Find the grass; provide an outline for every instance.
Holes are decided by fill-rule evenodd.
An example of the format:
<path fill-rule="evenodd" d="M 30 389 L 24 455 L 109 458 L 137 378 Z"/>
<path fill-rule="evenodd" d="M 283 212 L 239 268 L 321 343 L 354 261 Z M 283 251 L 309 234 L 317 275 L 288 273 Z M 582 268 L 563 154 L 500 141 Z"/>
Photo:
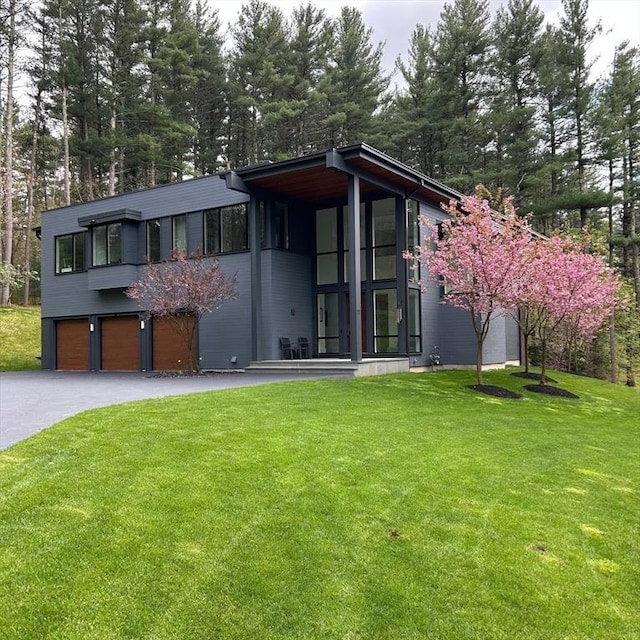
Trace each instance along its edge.
<path fill-rule="evenodd" d="M 454 639 L 637 639 L 640 635 L 640 540 L 639 395 L 636 390 L 553 372 L 560 384 L 581 396 L 577 401 L 525 393 L 522 400 L 501 400 L 469 391 L 473 376 L 465 371 L 352 380 L 307 381 L 141 402 L 82 413 L 0 454 L 0 630 L 6 639 L 255 639 L 273 638 Z M 486 382 L 520 390 L 525 382 L 503 372 L 490 372 Z"/>
<path fill-rule="evenodd" d="M 35 357 L 40 355 L 41 349 L 40 337 L 41 333 L 40 316 L 40 307 L 0 306 L 0 371 L 11 371 L 40 368 L 40 361 Z"/>

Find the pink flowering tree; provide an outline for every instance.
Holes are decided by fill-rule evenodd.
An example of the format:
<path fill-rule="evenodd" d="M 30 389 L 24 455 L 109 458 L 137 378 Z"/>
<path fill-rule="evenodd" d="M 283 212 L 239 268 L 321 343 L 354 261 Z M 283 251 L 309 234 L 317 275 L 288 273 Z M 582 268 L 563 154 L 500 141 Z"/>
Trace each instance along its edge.
<path fill-rule="evenodd" d="M 489 202 L 476 196 L 463 197 L 461 204 L 452 200 L 445 209 L 450 217 L 441 224 L 441 233 L 433 222 L 423 217 L 420 222 L 429 231 L 423 243 L 415 249 L 415 256 L 407 253 L 405 257 L 416 262 L 425 269 L 432 281 L 439 285 L 445 284 L 444 302 L 469 311 L 477 344 L 476 370 L 477 384 L 482 386 L 483 349 L 492 318 L 499 314 L 506 315 L 505 300 L 513 300 L 515 291 L 519 289 L 517 281 L 523 253 L 531 242 L 531 230 L 526 220 L 517 216 L 511 201 L 505 201 L 501 215 L 492 211 Z M 422 282 L 423 289 L 428 283 Z"/>
<path fill-rule="evenodd" d="M 132 283 L 125 292 L 128 297 L 138 300 L 152 316 L 166 318 L 172 323 L 178 335 L 183 339 L 188 352 L 189 366 L 192 372 L 200 367 L 195 356 L 196 333 L 200 319 L 206 313 L 215 310 L 225 301 L 237 298 L 236 283 L 236 275 L 229 276 L 222 271 L 216 257 L 204 257 L 199 252 L 189 256 L 181 252 L 174 252 L 172 259 L 156 263 L 147 263 L 143 268 L 142 278 Z"/>
<path fill-rule="evenodd" d="M 518 283 L 518 289 L 513 291 L 509 302 L 518 305 L 521 314 L 529 318 L 530 326 L 534 327 L 541 344 L 541 385 L 546 381 L 547 346 L 552 335 L 561 327 L 568 329 L 576 336 L 585 340 L 591 338 L 609 317 L 615 305 L 620 283 L 614 272 L 608 268 L 600 256 L 586 251 L 587 237 L 579 241 L 564 236 L 555 236 L 549 239 L 539 239 L 529 248 L 530 258 L 523 267 L 523 274 Z"/>

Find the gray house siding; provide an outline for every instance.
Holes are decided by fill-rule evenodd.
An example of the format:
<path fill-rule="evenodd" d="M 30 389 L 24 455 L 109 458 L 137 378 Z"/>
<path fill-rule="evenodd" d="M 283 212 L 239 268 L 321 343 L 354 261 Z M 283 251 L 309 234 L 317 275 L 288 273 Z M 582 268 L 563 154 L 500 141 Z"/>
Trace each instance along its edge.
<path fill-rule="evenodd" d="M 280 359 L 279 337 L 289 337 L 293 343 L 300 337 L 306 337 L 311 343 L 314 332 L 313 264 L 311 257 L 282 251 L 262 251 L 263 337 L 262 353 L 266 359 Z"/>
<path fill-rule="evenodd" d="M 203 316 L 199 329 L 199 341 L 200 367 L 207 369 L 229 369 L 245 367 L 251 360 L 251 298 L 250 253 L 240 253 L 219 257 L 220 266 L 227 275 L 237 274 L 237 299 L 224 302 L 219 308 Z M 232 362 L 235 356 L 236 362 Z"/>

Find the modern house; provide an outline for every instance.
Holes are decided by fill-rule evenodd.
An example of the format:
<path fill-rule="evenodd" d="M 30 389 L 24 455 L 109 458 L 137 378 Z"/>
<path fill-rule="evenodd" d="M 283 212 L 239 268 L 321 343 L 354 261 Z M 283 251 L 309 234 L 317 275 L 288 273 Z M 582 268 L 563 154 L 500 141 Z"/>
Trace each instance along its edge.
<path fill-rule="evenodd" d="M 418 213 L 439 221 L 446 216 L 440 204 L 460 198 L 460 194 L 363 143 L 279 162 L 269 163 L 47 211 L 42 219 L 42 368 L 73 370 L 180 370 L 186 351 L 168 321 L 154 319 L 123 291 L 140 276 L 145 260 L 157 261 L 170 257 L 172 249 L 217 256 L 225 272 L 238 274 L 238 297 L 203 317 L 198 328 L 198 357 L 203 369 L 230 369 L 273 364 L 297 356 L 312 362 L 343 360 L 366 372 L 366 363 L 376 362 L 377 371 L 429 366 L 437 350 L 442 366 L 468 366 L 475 363 L 475 341 L 468 313 L 441 303 L 441 289 L 433 284 L 424 293 L 411 279 L 403 251 L 419 242 Z M 518 326 L 506 318 L 495 318 L 485 346 L 484 364 L 498 366 L 519 360 Z M 310 347 L 295 348 L 303 338 Z"/>

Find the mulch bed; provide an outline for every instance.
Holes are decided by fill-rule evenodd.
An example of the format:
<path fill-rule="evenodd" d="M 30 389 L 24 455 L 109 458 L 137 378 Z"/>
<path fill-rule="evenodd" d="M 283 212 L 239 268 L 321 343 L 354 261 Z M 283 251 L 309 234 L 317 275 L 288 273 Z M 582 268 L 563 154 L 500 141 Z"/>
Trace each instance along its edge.
<path fill-rule="evenodd" d="M 532 372 L 526 372 L 514 372 L 510 374 L 513 376 L 532 380 L 541 381 L 542 377 L 541 374 Z M 556 383 L 556 381 L 548 376 L 545 376 L 546 382 L 549 383 Z"/>
<path fill-rule="evenodd" d="M 545 394 L 553 396 L 562 397 L 572 399 L 578 399 L 579 396 L 559 387 L 554 387 L 549 385 L 543 384 L 532 384 L 530 385 L 525 385 L 524 388 L 530 391 L 537 393 Z"/>
<path fill-rule="evenodd" d="M 523 398 L 520 394 L 502 387 L 494 385 L 477 385 L 469 385 L 469 388 L 482 393 L 499 398 L 518 399 Z"/>

